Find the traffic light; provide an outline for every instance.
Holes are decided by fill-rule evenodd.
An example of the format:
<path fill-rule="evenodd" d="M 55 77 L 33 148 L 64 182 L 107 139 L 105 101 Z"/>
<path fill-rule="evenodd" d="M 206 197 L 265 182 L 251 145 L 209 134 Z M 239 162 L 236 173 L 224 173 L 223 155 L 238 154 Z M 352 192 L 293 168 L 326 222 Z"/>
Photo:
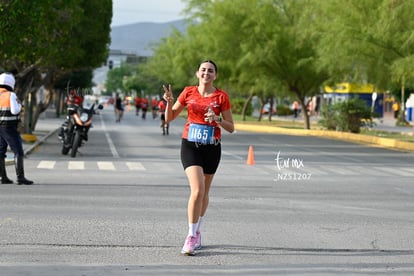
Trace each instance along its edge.
<path fill-rule="evenodd" d="M 108 65 L 109 69 L 112 69 L 113 67 L 113 61 L 111 60 L 109 60 Z"/>

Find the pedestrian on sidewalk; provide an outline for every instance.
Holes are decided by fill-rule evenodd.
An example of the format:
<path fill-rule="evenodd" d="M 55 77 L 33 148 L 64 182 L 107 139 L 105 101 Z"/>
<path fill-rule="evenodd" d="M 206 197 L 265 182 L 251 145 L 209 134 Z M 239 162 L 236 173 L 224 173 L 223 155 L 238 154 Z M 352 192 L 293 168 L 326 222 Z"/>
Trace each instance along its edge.
<path fill-rule="evenodd" d="M 23 161 L 24 155 L 21 136 L 18 130 L 18 125 L 20 121 L 20 113 L 22 106 L 14 92 L 15 79 L 13 75 L 8 73 L 2 73 L 0 76 L 0 166 L 1 184 L 11 184 L 14 182 L 7 177 L 5 165 L 5 159 L 8 145 L 14 153 L 14 159 L 17 178 L 17 184 L 21 184 L 30 185 L 34 182 L 25 178 Z"/>
<path fill-rule="evenodd" d="M 217 65 L 212 61 L 208 60 L 201 63 L 196 72 L 196 76 L 199 82 L 198 86 L 186 86 L 178 97 L 177 101 L 173 103 L 173 95 L 171 85 L 167 87 L 163 85 L 164 93 L 163 98 L 167 101 L 167 105 L 165 115 L 165 119 L 167 123 L 174 120 L 187 106 L 188 118 L 183 130 L 181 146 L 181 161 L 189 182 L 190 190 L 190 194 L 188 202 L 188 234 L 183 247 L 181 253 L 187 255 L 194 255 L 196 249 L 201 249 L 201 238 L 200 227 L 206 213 L 209 201 L 209 193 L 213 178 L 220 162 L 221 156 L 221 127 L 232 134 L 234 127 L 229 97 L 226 92 L 213 86 L 213 82 L 216 78 L 217 74 Z"/>
<path fill-rule="evenodd" d="M 394 118 L 397 119 L 399 114 L 400 107 L 398 101 L 395 100 L 392 106 L 392 108 L 394 112 Z"/>
<path fill-rule="evenodd" d="M 296 99 L 293 103 L 293 106 L 294 118 L 297 118 L 298 117 L 299 109 L 299 104 L 297 100 Z"/>

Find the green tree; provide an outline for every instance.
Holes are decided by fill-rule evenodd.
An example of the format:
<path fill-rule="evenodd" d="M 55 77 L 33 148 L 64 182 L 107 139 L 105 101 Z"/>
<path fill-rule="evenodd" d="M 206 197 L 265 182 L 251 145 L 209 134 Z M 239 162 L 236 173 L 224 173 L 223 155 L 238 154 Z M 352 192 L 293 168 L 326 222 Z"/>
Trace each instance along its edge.
<path fill-rule="evenodd" d="M 245 120 L 253 96 L 257 95 L 262 99 L 260 111 L 265 103 L 265 98 L 273 98 L 277 84 L 277 80 L 267 78 L 267 76 L 261 73 L 259 68 L 242 62 L 250 50 L 245 45 L 251 38 L 257 25 L 253 17 L 257 15 L 251 13 L 258 6 L 258 1 L 216 1 L 208 5 L 202 1 L 193 1 L 190 6 L 193 10 L 194 20 L 201 23 L 194 26 L 193 32 L 196 36 L 193 41 L 201 42 L 197 49 L 203 49 L 203 52 L 209 53 L 213 59 L 216 59 L 220 66 L 219 77 L 217 83 L 225 89 L 234 97 L 245 97 L 246 100 L 242 110 L 242 119 Z M 272 114 L 268 114 L 270 119 Z M 261 121 L 261 112 L 259 118 Z"/>
<path fill-rule="evenodd" d="M 348 81 L 371 82 L 379 89 L 388 90 L 396 84 L 400 86 L 400 94 L 396 97 L 402 100 L 401 106 L 404 107 L 405 89 L 407 85 L 412 86 L 414 75 L 414 37 L 412 33 L 414 26 L 414 19 L 411 12 L 414 8 L 414 1 L 394 0 L 338 0 L 322 1 L 314 0 L 314 7 L 313 14 L 317 14 L 315 33 L 323 33 L 318 49 L 321 57 L 321 66 L 328 69 L 333 79 L 337 81 Z M 403 111 L 402 107 L 400 120 L 403 120 Z"/>
<path fill-rule="evenodd" d="M 318 66 L 317 51 L 316 53 L 317 38 L 310 39 L 309 34 L 306 29 L 313 21 L 304 17 L 309 6 L 309 1 L 305 0 L 286 0 L 264 1 L 257 0 L 254 8 L 251 12 L 249 19 L 254 28 L 251 29 L 250 36 L 241 42 L 241 47 L 244 51 L 244 57 L 239 64 L 243 68 L 254 68 L 254 70 L 243 72 L 254 79 L 258 78 L 267 80 L 267 86 L 276 88 L 280 91 L 287 91 L 293 99 L 297 99 L 302 106 L 302 110 L 306 110 L 307 103 L 305 99 L 319 93 L 319 88 L 328 77 L 325 71 Z M 307 112 L 303 112 L 305 119 L 305 128 L 310 129 L 310 124 L 309 116 Z"/>
<path fill-rule="evenodd" d="M 132 67 L 134 70 L 131 76 L 127 78 L 124 82 L 124 88 L 129 91 L 135 91 L 137 94 L 142 96 L 142 93 L 145 93 L 147 95 L 155 95 L 161 96 L 161 93 L 163 93 L 162 86 L 164 83 L 156 77 L 148 73 L 145 69 L 145 63 L 143 64 L 139 64 Z"/>
<path fill-rule="evenodd" d="M 307 25 L 303 23 L 304 12 L 309 6 L 309 0 L 250 0 L 228 1 L 209 1 L 189 0 L 187 10 L 191 15 L 191 22 L 197 22 L 190 25 L 186 34 L 175 34 L 167 39 L 156 49 L 154 57 L 150 63 L 153 71 L 182 85 L 188 80 L 189 76 L 193 79 L 195 70 L 194 65 L 206 58 L 216 60 L 219 65 L 217 85 L 227 90 L 230 94 L 235 95 L 249 97 L 257 95 L 263 99 L 272 98 L 278 93 L 282 95 L 287 93 L 300 101 L 304 111 L 306 107 L 306 98 L 319 93 L 319 88 L 327 78 L 327 74 L 317 66 L 316 49 L 317 41 L 308 39 L 308 33 L 303 30 Z M 309 115 L 305 112 L 305 127 L 310 129 Z M 166 61 L 163 66 L 162 60 Z"/>
<path fill-rule="evenodd" d="M 124 77 L 129 77 L 132 73 L 132 72 L 129 67 L 121 66 L 120 67 L 114 68 L 108 71 L 107 77 L 105 85 L 106 86 L 106 90 L 110 92 L 111 94 L 123 91 L 124 90 L 123 83 Z"/>
<path fill-rule="evenodd" d="M 46 0 L 32 1 L 16 0 L 14 1 L 1 1 L 0 6 L 0 27 L 3 31 L 0 40 L 0 66 L 3 70 L 12 71 L 16 76 L 16 93 L 21 100 L 32 99 L 27 105 L 32 110 L 32 104 L 37 102 L 35 116 L 26 113 L 24 131 L 29 134 L 34 128 L 39 114 L 47 108 L 54 94 L 54 83 L 63 75 L 73 70 L 90 69 L 98 66 L 106 60 L 110 39 L 109 34 L 112 15 L 112 0 Z M 36 100 L 36 92 L 41 85 L 45 86 L 46 96 L 41 102 Z"/>
<path fill-rule="evenodd" d="M 149 59 L 147 64 L 143 65 L 142 72 L 150 79 L 160 84 L 160 90 L 162 84 L 172 84 L 173 89 L 176 94 L 185 86 L 195 82 L 196 64 L 201 61 L 196 58 L 197 55 L 193 45 L 192 45 L 188 36 L 175 30 L 169 37 L 163 39 L 154 49 L 154 55 Z"/>
<path fill-rule="evenodd" d="M 247 35 L 248 30 L 240 28 L 241 20 L 246 17 L 249 12 L 249 9 L 239 9 L 239 1 L 187 1 L 188 5 L 187 14 L 193 14 L 189 18 L 187 32 L 184 34 L 176 31 L 171 35 L 160 42 L 154 49 L 154 55 L 149 62 L 146 70 L 164 83 L 169 83 L 173 84 L 173 89 L 177 92 L 187 85 L 196 83 L 195 73 L 198 65 L 201 61 L 209 59 L 216 61 L 218 65 L 218 79 L 215 81 L 217 86 L 226 90 L 230 93 L 238 96 L 247 94 L 247 88 L 243 88 L 245 92 L 241 92 L 236 86 L 239 82 L 237 74 L 232 77 L 233 71 L 240 56 L 240 47 L 239 40 L 240 36 Z"/>
<path fill-rule="evenodd" d="M 93 71 L 90 69 L 82 69 L 84 70 L 71 71 L 57 79 L 54 84 L 55 105 L 56 109 L 56 116 L 59 117 L 65 107 L 65 103 L 64 101 L 68 95 L 70 90 L 76 90 L 78 94 L 84 96 L 92 93 L 91 89 L 92 85 Z M 37 110 L 39 110 L 39 106 L 37 106 Z"/>

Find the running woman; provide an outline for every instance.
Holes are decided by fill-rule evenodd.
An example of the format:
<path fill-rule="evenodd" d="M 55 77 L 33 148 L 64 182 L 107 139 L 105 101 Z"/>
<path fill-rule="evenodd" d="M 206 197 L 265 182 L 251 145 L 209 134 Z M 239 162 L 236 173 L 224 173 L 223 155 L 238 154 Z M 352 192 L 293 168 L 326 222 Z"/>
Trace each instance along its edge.
<path fill-rule="evenodd" d="M 213 61 L 208 60 L 201 63 L 196 73 L 199 82 L 198 86 L 186 86 L 175 103 L 172 91 L 171 85 L 163 86 L 164 92 L 163 98 L 167 101 L 165 116 L 166 123 L 168 123 L 175 119 L 186 106 L 189 115 L 182 134 L 181 151 L 181 161 L 189 182 L 190 190 L 190 194 L 188 202 L 188 219 L 189 231 L 182 248 L 181 253 L 187 255 L 195 255 L 195 250 L 201 249 L 201 238 L 200 227 L 207 210 L 209 199 L 209 193 L 213 178 L 218 167 L 221 157 L 221 128 L 231 133 L 234 131 L 234 126 L 229 97 L 226 92 L 212 85 L 217 76 L 217 66 Z"/>
<path fill-rule="evenodd" d="M 161 128 L 163 132 L 163 135 L 167 134 L 168 136 L 169 134 L 169 123 L 166 123 L 165 118 L 166 102 L 167 102 L 166 100 L 162 98 L 159 102 L 158 105 L 158 109 L 161 115 L 160 114 L 161 124 Z"/>

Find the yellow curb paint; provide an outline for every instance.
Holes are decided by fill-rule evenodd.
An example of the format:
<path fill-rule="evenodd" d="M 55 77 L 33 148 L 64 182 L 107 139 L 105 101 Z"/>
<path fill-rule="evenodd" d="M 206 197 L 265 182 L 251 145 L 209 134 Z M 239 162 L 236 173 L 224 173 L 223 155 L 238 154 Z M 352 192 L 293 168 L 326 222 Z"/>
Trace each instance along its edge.
<path fill-rule="evenodd" d="M 323 130 L 291 129 L 278 127 L 257 125 L 235 123 L 235 130 L 254 132 L 270 133 L 291 135 L 306 136 L 312 136 L 327 137 L 372 145 L 382 146 L 383 147 L 401 150 L 414 151 L 414 143 L 407 142 L 401 141 L 395 139 L 379 137 L 371 136 L 367 135 L 350 133 L 333 131 Z"/>
<path fill-rule="evenodd" d="M 30 134 L 22 134 L 21 136 L 23 141 L 25 142 L 32 143 L 37 141 L 37 139 L 36 135 Z"/>

